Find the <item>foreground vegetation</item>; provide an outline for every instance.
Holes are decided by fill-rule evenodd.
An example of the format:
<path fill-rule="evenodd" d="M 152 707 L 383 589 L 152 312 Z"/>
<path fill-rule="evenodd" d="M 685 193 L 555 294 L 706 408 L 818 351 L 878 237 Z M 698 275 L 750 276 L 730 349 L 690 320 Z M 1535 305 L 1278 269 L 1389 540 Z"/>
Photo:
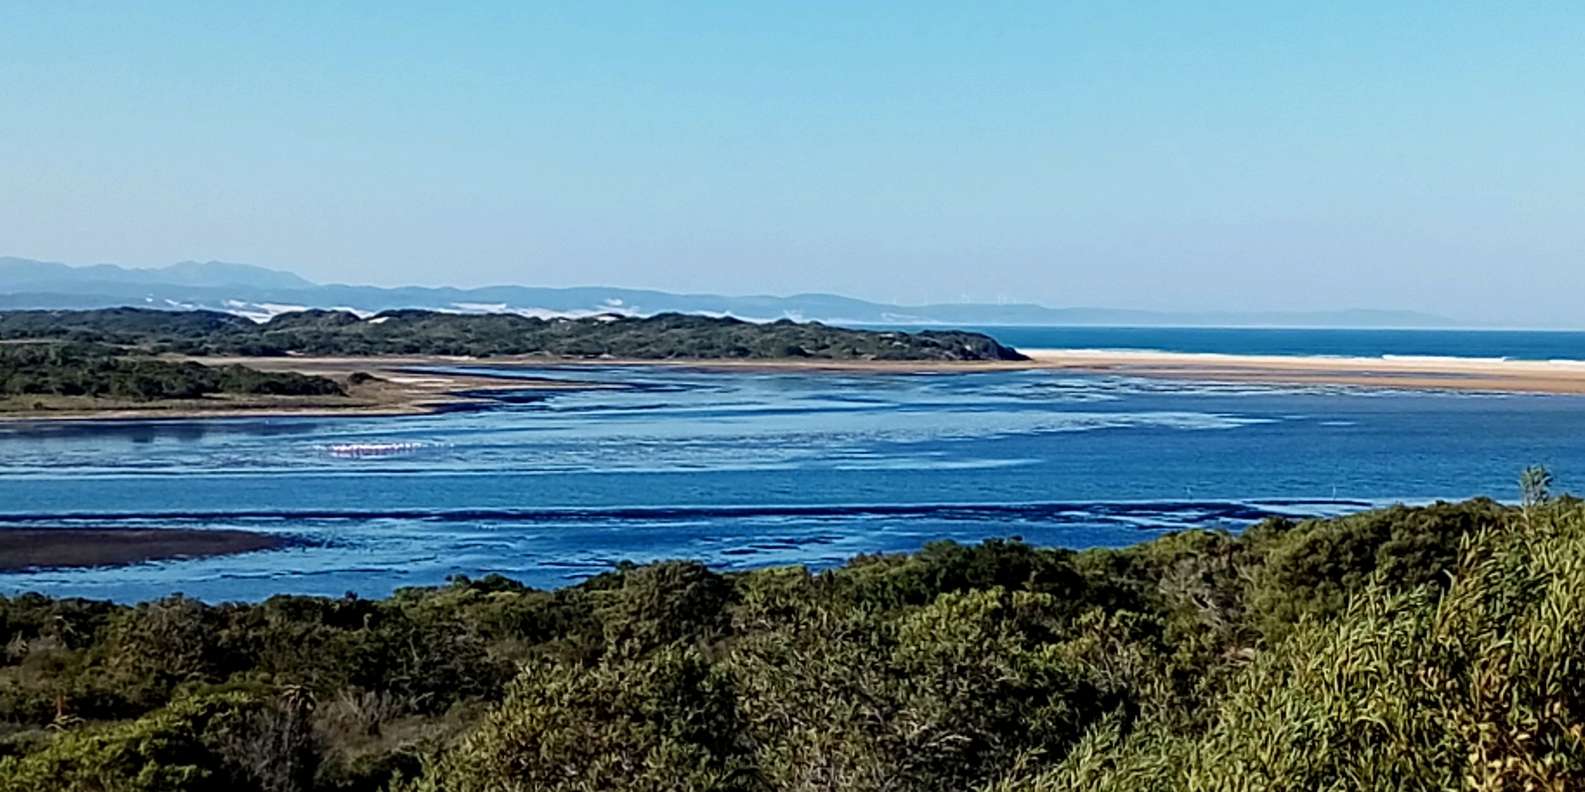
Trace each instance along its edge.
<path fill-rule="evenodd" d="M 81 311 L 0 311 L 0 339 L 61 340 L 133 346 L 155 352 L 265 356 L 296 354 L 335 356 L 392 355 L 538 355 L 579 358 L 680 359 L 966 360 L 1024 360 L 1024 356 L 982 334 L 956 331 L 892 332 L 849 330 L 815 323 L 775 322 L 762 325 L 734 319 L 672 314 L 641 318 L 608 316 L 579 319 L 542 319 L 509 314 L 457 314 L 418 310 L 388 311 L 367 319 L 342 311 L 310 310 L 279 315 L 260 325 L 244 318 L 216 312 L 119 308 Z"/>
<path fill-rule="evenodd" d="M 915 555 L 862 557 L 828 573 L 792 568 L 722 575 L 688 562 L 628 566 L 564 590 L 535 592 L 499 577 L 403 591 L 386 600 L 277 597 L 260 604 L 206 605 L 180 596 L 132 607 L 28 595 L 0 601 L 0 718 L 12 725 L 0 751 L 0 790 L 815 790 L 962 790 L 1573 789 L 1585 784 L 1585 503 L 1546 500 L 1543 481 L 1534 481 L 1524 510 L 1484 501 L 1386 510 L 1335 520 L 1267 522 L 1241 535 L 1187 531 L 1127 549 L 1070 552 L 995 541 L 972 547 L 938 543 Z"/>
<path fill-rule="evenodd" d="M 124 355 L 120 350 L 102 345 L 79 343 L 0 344 L 0 399 L 55 396 L 138 401 L 194 399 L 217 394 L 289 396 L 345 396 L 343 386 L 328 378 L 285 372 L 265 372 L 239 365 L 208 366 L 192 362 L 176 362 Z"/>

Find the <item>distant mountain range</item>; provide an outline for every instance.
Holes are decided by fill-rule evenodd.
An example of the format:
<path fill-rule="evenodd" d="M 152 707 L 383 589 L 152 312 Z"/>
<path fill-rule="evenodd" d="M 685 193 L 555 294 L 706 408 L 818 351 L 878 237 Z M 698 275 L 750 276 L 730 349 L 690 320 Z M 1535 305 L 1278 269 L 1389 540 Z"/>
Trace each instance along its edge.
<path fill-rule="evenodd" d="M 123 305 L 175 309 L 210 309 L 261 319 L 301 308 L 338 308 L 364 313 L 409 307 L 464 312 L 503 312 L 534 316 L 585 316 L 607 313 L 642 316 L 671 312 L 724 316 L 767 321 L 785 318 L 857 325 L 1070 325 L 1335 327 L 1448 327 L 1462 324 L 1452 319 L 1413 311 L 1355 310 L 1308 312 L 1165 312 L 1085 307 L 1054 308 L 1028 303 L 1006 304 L 955 303 L 909 306 L 878 303 L 828 294 L 730 296 L 602 287 L 551 288 L 520 286 L 462 287 L 381 287 L 315 283 L 285 271 L 228 262 L 183 262 L 160 268 L 139 269 L 107 264 L 80 266 L 0 256 L 0 308 L 97 308 Z"/>

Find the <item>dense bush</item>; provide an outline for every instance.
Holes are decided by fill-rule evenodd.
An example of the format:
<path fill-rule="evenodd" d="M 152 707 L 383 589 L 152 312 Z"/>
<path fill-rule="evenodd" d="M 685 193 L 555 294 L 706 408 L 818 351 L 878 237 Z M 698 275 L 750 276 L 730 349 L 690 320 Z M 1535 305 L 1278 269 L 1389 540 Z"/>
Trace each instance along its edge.
<path fill-rule="evenodd" d="M 1313 520 L 1295 525 L 1269 523 L 1252 529 L 1247 540 L 1257 547 L 1270 543 L 1249 603 L 1261 616 L 1261 628 L 1268 638 L 1278 637 L 1302 615 L 1332 615 L 1345 608 L 1350 594 L 1362 588 L 1374 575 L 1408 588 L 1422 584 L 1445 585 L 1463 539 L 1477 529 L 1501 522 L 1505 510 L 1493 501 L 1475 501 L 1458 505 L 1440 504 L 1418 509 L 1398 507 L 1332 520 Z"/>
<path fill-rule="evenodd" d="M 1573 505 L 1549 510 L 1540 520 L 1491 523 L 1462 538 L 1456 561 L 1444 581 L 1408 585 L 1379 574 L 1351 594 L 1341 612 L 1329 618 L 1307 614 L 1292 626 L 1286 639 L 1264 651 L 1229 681 L 1206 730 L 1174 731 L 1147 717 L 1132 735 L 1110 723 L 1095 728 L 1059 768 L 999 785 L 1002 791 L 1200 789 L 1567 790 L 1585 785 L 1585 691 L 1577 674 L 1585 660 L 1585 512 Z M 1475 513 L 1488 514 L 1491 504 L 1471 504 Z M 1402 512 L 1409 520 L 1426 515 Z"/>
<path fill-rule="evenodd" d="M 459 748 L 447 751 L 414 788 L 471 792 L 493 792 L 500 789 L 565 790 L 628 789 L 656 792 L 680 789 L 752 789 L 751 745 L 744 734 L 731 679 L 690 648 L 667 647 L 640 658 L 613 656 L 588 668 L 557 663 L 530 664 L 510 686 L 505 700 Z"/>
<path fill-rule="evenodd" d="M 178 597 L 130 607 L 32 596 L 1 598 L 0 790 L 406 790 L 942 790 L 1571 789 L 1585 784 L 1585 572 L 1585 505 L 1568 499 L 1519 511 L 1485 501 L 1386 510 L 1341 519 L 1266 523 L 1241 535 L 1191 530 L 1126 549 L 1071 552 L 997 541 L 971 547 L 940 543 L 908 556 L 867 556 L 825 573 L 791 568 L 722 575 L 692 563 L 625 566 L 565 590 L 535 591 L 498 576 L 400 592 L 388 599 L 278 597 L 259 604 L 210 605 Z"/>

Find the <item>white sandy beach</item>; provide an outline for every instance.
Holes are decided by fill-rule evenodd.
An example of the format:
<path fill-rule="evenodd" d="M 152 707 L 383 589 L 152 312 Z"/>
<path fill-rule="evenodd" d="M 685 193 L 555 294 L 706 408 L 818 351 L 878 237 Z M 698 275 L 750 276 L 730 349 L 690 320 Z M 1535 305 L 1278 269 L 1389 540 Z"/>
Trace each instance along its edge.
<path fill-rule="evenodd" d="M 1214 381 L 1355 385 L 1364 386 L 1475 391 L 1585 394 L 1585 361 L 1538 361 L 1472 358 L 1393 356 L 1376 358 L 1213 354 L 1146 351 L 1076 349 L 1022 349 L 1035 367 L 1118 373 L 1139 376 Z"/>

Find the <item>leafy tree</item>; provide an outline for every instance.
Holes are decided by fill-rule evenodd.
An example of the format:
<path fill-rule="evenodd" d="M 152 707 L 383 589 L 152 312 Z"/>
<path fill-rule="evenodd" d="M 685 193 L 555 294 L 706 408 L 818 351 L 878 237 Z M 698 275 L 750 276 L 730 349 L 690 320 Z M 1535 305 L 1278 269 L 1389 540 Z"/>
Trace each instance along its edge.
<path fill-rule="evenodd" d="M 665 562 L 627 570 L 622 574 L 620 587 L 604 593 L 601 614 L 608 645 L 615 652 L 640 653 L 683 640 L 708 641 L 724 631 L 728 624 L 727 604 L 732 596 L 732 589 L 725 579 L 701 564 L 690 562 Z"/>

